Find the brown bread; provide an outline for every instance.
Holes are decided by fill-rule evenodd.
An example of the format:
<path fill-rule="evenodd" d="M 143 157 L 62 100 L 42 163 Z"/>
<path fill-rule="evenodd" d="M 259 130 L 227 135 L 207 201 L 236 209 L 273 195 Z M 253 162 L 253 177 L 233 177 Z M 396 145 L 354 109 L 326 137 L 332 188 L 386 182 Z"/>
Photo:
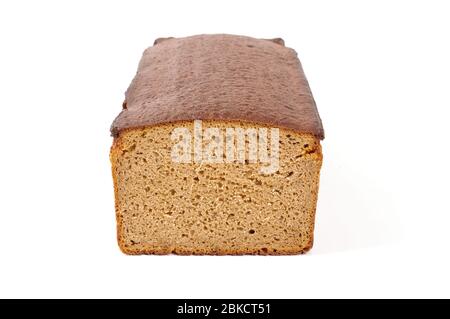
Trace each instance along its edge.
<path fill-rule="evenodd" d="M 324 136 L 322 125 L 312 95 L 295 51 L 285 47 L 281 39 L 266 40 L 227 35 L 203 35 L 185 38 L 160 38 L 144 52 L 136 75 L 127 92 L 122 111 L 110 127 L 115 140 L 111 149 L 111 160 L 114 183 L 119 247 L 127 254 L 291 254 L 307 252 L 312 246 L 315 213 L 322 156 L 320 141 Z M 261 144 L 254 158 L 248 151 L 253 137 L 260 138 L 267 132 L 267 154 L 273 155 L 272 142 L 278 140 L 271 134 L 276 128 L 279 136 L 277 170 L 263 173 L 261 158 Z M 215 161 L 201 161 L 209 144 L 204 134 L 197 144 L 194 120 L 201 120 L 202 134 L 209 128 L 215 128 L 223 147 Z M 174 162 L 174 130 L 181 129 L 192 134 L 189 150 L 190 161 Z M 227 161 L 227 145 L 236 147 L 238 139 L 228 140 L 226 135 L 227 129 L 244 132 L 245 160 L 236 151 L 234 161 Z"/>

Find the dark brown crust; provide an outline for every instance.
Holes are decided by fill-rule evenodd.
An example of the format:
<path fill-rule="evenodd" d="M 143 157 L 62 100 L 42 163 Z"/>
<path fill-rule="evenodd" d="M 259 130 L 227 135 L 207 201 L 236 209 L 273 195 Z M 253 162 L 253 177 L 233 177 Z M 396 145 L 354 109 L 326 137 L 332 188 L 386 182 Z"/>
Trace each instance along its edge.
<path fill-rule="evenodd" d="M 320 139 L 325 138 L 322 124 L 310 89 L 295 51 L 285 47 L 282 39 L 263 40 L 240 36 L 224 35 L 200 35 L 186 38 L 161 38 L 156 40 L 154 46 L 145 50 L 136 75 L 127 91 L 123 109 L 111 126 L 112 136 L 117 137 L 123 130 L 172 122 L 195 120 L 233 120 L 259 123 L 311 134 Z"/>
<path fill-rule="evenodd" d="M 130 249 L 123 246 L 119 241 L 119 246 L 121 250 L 124 254 L 131 255 L 167 255 L 171 254 L 178 255 L 213 255 L 217 256 L 230 255 L 236 256 L 241 255 L 295 255 L 304 254 L 308 252 L 312 247 L 312 245 L 304 248 L 300 247 L 290 247 L 285 250 L 279 250 L 276 252 L 271 251 L 267 252 L 262 251 L 257 249 L 239 250 L 229 250 L 225 249 L 213 250 L 204 250 L 186 249 L 186 250 L 178 248 L 170 249 L 162 249 L 158 250 L 153 247 L 149 247 L 148 249 Z"/>

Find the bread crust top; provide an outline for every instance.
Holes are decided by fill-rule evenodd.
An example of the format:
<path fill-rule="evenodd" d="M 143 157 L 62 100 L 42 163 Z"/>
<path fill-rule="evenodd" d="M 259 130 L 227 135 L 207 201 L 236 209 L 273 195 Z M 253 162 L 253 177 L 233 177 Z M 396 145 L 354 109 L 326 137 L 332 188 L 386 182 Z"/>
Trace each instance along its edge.
<path fill-rule="evenodd" d="M 292 49 L 285 47 L 282 39 L 265 40 L 241 36 L 219 34 L 215 35 L 200 35 L 182 38 L 158 38 L 153 46 L 144 51 L 135 76 L 126 92 L 122 110 L 111 125 L 111 133 L 116 138 L 123 130 L 179 121 L 200 120 L 234 120 L 259 123 L 311 134 L 320 139 L 325 138 L 322 123 L 313 97 L 296 52 Z"/>

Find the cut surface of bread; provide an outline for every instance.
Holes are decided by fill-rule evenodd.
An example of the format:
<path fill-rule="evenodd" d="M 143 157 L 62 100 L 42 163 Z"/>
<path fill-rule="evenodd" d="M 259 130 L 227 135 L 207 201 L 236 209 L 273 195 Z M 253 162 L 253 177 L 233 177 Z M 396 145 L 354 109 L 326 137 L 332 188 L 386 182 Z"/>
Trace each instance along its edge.
<path fill-rule="evenodd" d="M 118 240 L 121 250 L 127 254 L 210 254 L 214 255 L 235 254 L 302 254 L 312 248 L 315 213 L 322 159 L 320 140 L 312 134 L 300 133 L 290 129 L 279 128 L 279 159 L 278 170 L 269 174 L 261 174 L 263 163 L 250 161 L 248 152 L 244 162 L 230 162 L 221 161 L 210 163 L 190 161 L 181 163 L 173 160 L 173 147 L 175 142 L 172 137 L 174 129 L 182 127 L 194 133 L 194 121 L 181 121 L 125 130 L 114 140 L 110 154 L 114 183 Z M 262 128 L 271 129 L 269 125 L 239 121 L 208 120 L 202 122 L 203 128 L 216 128 L 224 132 L 227 128 L 256 129 Z M 190 152 L 194 160 L 195 147 L 191 145 Z M 251 138 L 246 135 L 246 146 Z M 207 141 L 202 141 L 202 146 L 206 147 Z"/>

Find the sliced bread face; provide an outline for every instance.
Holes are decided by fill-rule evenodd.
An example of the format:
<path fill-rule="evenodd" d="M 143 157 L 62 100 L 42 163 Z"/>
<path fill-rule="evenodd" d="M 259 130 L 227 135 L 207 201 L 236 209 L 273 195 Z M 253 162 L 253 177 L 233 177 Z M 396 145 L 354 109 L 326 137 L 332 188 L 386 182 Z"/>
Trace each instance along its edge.
<path fill-rule="evenodd" d="M 114 183 L 118 239 L 121 250 L 127 254 L 207 254 L 211 255 L 272 254 L 293 254 L 304 253 L 312 247 L 315 215 L 322 155 L 319 139 L 311 134 L 251 122 L 210 120 L 201 122 L 199 131 L 199 121 L 181 121 L 124 130 L 114 141 L 110 154 Z M 266 133 L 265 144 L 259 144 Z M 243 137 L 237 134 L 245 132 Z"/>

